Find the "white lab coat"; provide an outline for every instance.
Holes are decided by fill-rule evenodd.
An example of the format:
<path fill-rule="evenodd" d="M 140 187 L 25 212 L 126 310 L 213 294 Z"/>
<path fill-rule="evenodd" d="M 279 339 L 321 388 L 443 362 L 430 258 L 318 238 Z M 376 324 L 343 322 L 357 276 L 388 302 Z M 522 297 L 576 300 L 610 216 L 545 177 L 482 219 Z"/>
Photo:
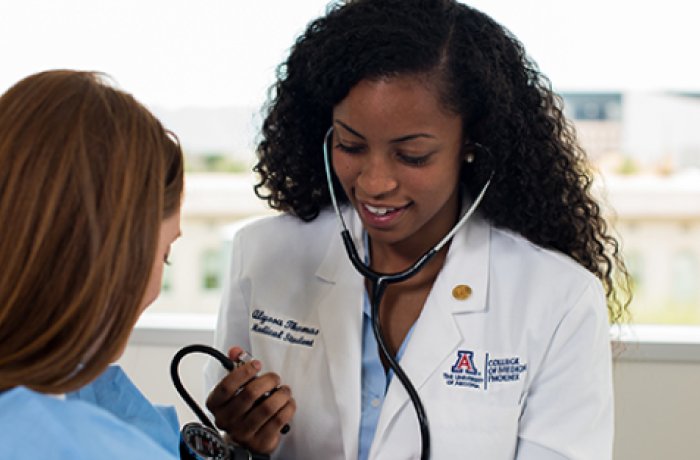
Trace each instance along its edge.
<path fill-rule="evenodd" d="M 476 214 L 453 239 L 443 268 L 435 282 L 400 363 L 418 391 L 428 415 L 433 459 L 541 460 L 554 459 L 610 460 L 612 454 L 613 408 L 610 346 L 605 297 L 599 280 L 566 256 L 534 246 L 520 236 L 493 227 Z M 348 261 L 334 213 L 326 211 L 309 224 L 287 215 L 266 218 L 246 226 L 235 234 L 230 279 L 224 297 L 214 345 L 225 352 L 232 345 L 240 345 L 263 363 L 263 371 L 275 371 L 290 388 L 297 403 L 296 415 L 273 458 L 306 460 L 357 459 L 360 416 L 363 279 Z M 388 389 L 369 456 L 373 460 L 419 459 L 420 433 L 414 409 L 398 379 L 394 378 Z M 348 208 L 343 212 L 363 258 L 360 219 Z M 206 388 L 211 389 L 225 374 L 218 363 L 210 362 L 206 371 Z M 452 289 L 461 283 L 473 288 L 467 300 L 457 300 Z"/>

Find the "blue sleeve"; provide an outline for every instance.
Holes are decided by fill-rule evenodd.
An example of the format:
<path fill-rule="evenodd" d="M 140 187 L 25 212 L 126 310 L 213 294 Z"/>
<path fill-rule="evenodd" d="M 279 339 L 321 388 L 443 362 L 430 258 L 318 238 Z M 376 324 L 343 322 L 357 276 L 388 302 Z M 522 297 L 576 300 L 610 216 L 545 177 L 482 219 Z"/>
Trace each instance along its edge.
<path fill-rule="evenodd" d="M 66 395 L 67 399 L 84 401 L 99 407 L 109 412 L 117 418 L 141 431 L 172 454 L 178 456 L 179 434 L 179 425 L 175 409 L 169 406 L 155 406 L 149 402 L 118 365 L 109 367 L 104 373 L 91 383 L 72 393 Z"/>

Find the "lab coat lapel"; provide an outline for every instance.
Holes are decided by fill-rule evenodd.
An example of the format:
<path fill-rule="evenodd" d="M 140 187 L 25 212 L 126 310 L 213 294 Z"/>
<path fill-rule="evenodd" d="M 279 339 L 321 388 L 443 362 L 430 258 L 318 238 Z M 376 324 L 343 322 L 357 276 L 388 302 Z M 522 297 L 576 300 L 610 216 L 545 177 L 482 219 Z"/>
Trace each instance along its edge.
<path fill-rule="evenodd" d="M 456 234 L 452 242 L 443 268 L 432 288 L 420 317 L 416 324 L 400 364 L 418 392 L 425 406 L 430 404 L 425 395 L 421 394 L 420 389 L 433 374 L 443 372 L 439 365 L 454 355 L 459 345 L 464 339 L 462 331 L 458 324 L 458 319 L 461 315 L 482 311 L 486 308 L 489 262 L 489 244 L 490 226 L 475 214 L 463 229 Z M 400 412 L 403 406 L 410 403 L 407 392 L 395 376 L 388 389 L 378 424 L 374 443 L 377 447 L 384 441 L 392 423 Z M 472 293 L 466 300 L 458 300 L 452 295 L 453 288 L 458 285 L 467 285 L 472 288 Z M 411 406 L 410 413 L 412 417 L 415 412 Z"/>
<path fill-rule="evenodd" d="M 348 258 L 340 234 L 340 227 L 330 236 L 331 241 L 324 258 L 315 275 L 327 285 L 319 303 L 319 315 L 320 327 L 323 332 L 325 349 L 332 389 L 335 396 L 342 432 L 343 447 L 346 459 L 356 459 L 358 455 L 358 442 L 361 407 L 362 304 L 364 288 L 363 279 L 354 268 Z M 346 222 L 354 223 L 353 212 L 346 210 Z M 356 245 L 362 258 L 364 250 L 359 241 Z M 361 228 L 352 230 L 352 235 L 361 235 Z"/>

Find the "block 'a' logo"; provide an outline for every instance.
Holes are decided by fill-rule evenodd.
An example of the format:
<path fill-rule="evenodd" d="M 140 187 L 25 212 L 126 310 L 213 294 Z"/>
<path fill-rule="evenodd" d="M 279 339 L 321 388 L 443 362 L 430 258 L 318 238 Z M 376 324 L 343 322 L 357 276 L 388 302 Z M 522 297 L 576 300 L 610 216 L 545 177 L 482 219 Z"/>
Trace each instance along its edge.
<path fill-rule="evenodd" d="M 457 353 L 457 358 L 454 364 L 451 369 L 453 373 L 460 374 L 467 374 L 476 375 L 478 372 L 474 363 L 473 357 L 474 355 L 473 351 L 459 350 Z"/>

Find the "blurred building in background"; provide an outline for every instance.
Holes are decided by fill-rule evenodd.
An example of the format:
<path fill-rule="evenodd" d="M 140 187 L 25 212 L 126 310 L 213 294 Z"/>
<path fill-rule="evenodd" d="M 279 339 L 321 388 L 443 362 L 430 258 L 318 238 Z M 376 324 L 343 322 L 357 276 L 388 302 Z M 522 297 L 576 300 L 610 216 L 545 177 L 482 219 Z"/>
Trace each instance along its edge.
<path fill-rule="evenodd" d="M 623 251 L 631 273 L 634 277 L 635 297 L 633 304 L 633 319 L 638 322 L 700 323 L 700 171 L 688 171 L 668 176 L 648 175 L 608 175 L 596 182 L 596 191 L 607 205 L 606 212 L 623 241 Z M 174 244 L 171 254 L 171 265 L 166 268 L 163 293 L 151 311 L 192 312 L 211 314 L 217 312 L 230 259 L 230 241 L 236 227 L 252 218 L 274 214 L 252 193 L 253 176 L 248 174 L 191 174 L 187 176 L 186 195 L 183 211 L 183 237 Z"/>
<path fill-rule="evenodd" d="M 624 256 L 634 280 L 635 294 L 632 306 L 633 321 L 667 323 L 700 323 L 700 128 L 700 96 L 693 94 L 650 93 L 587 92 L 563 94 L 566 115 L 574 123 L 580 143 L 599 170 L 595 189 L 605 205 L 606 213 L 622 239 Z M 216 115 L 197 113 L 193 117 L 203 123 L 187 123 L 193 118 L 181 111 L 176 114 L 161 114 L 169 127 L 180 134 L 188 154 L 188 163 L 209 166 L 220 171 L 202 173 L 189 170 L 186 181 L 186 194 L 183 211 L 183 236 L 174 246 L 171 254 L 172 264 L 165 272 L 163 294 L 153 307 L 153 311 L 215 313 L 219 305 L 230 259 L 230 241 L 235 228 L 251 218 L 273 214 L 253 192 L 254 176 L 249 172 L 231 173 L 230 163 L 218 157 L 232 151 L 231 159 L 248 171 L 253 163 L 253 143 L 256 115 L 251 109 L 227 110 L 217 109 Z M 201 162 L 201 157 L 217 151 L 217 161 Z M 238 138 L 217 144 L 216 139 L 226 138 L 225 131 Z"/>
<path fill-rule="evenodd" d="M 591 159 L 605 171 L 621 174 L 632 174 L 640 172 L 651 172 L 661 174 L 668 174 L 689 168 L 700 168 L 700 94 L 689 93 L 609 92 L 562 93 L 566 115 L 574 123 L 579 140 Z"/>

